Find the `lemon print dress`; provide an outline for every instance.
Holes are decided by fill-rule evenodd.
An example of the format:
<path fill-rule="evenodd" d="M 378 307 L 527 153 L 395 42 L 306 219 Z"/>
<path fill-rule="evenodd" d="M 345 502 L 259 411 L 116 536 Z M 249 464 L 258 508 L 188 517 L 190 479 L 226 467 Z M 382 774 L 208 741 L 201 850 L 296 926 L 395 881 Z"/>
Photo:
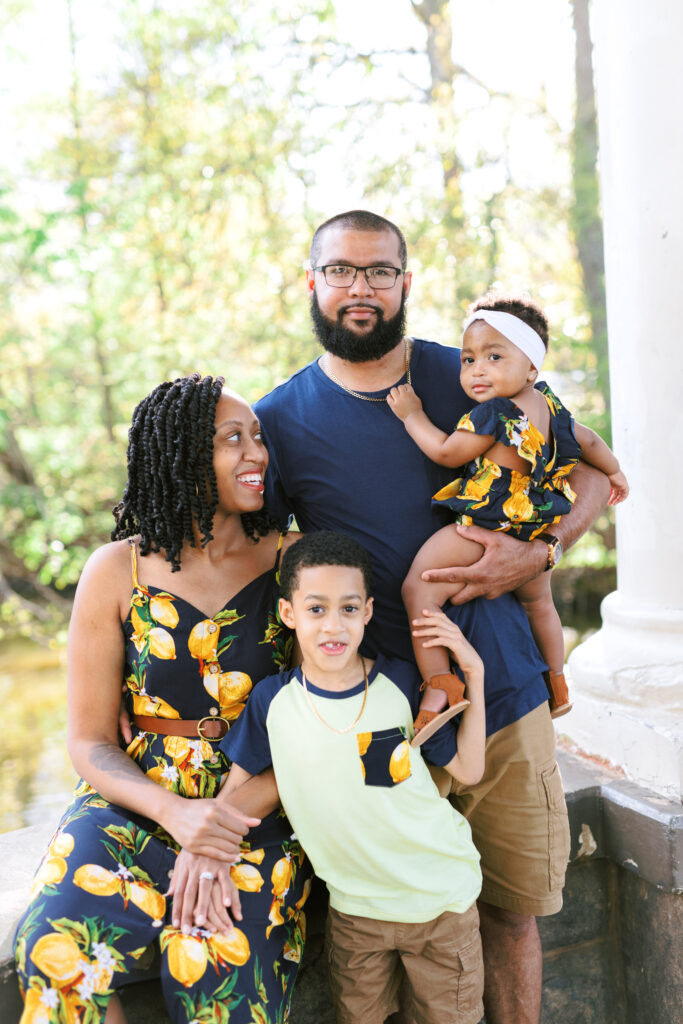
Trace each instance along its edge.
<path fill-rule="evenodd" d="M 195 928 L 187 935 L 171 926 L 171 900 L 165 897 L 179 847 L 154 821 L 110 803 L 81 781 L 35 876 L 30 904 L 17 929 L 15 940 L 16 963 L 25 1003 L 21 1024 L 94 1024 L 103 1020 L 112 990 L 140 977 L 140 969 L 150 965 L 157 944 L 161 954 L 161 979 L 169 1014 L 174 1022 L 283 1024 L 288 1018 L 292 990 L 302 952 L 305 929 L 304 904 L 310 888 L 310 870 L 283 812 L 274 812 L 248 834 L 240 861 L 230 870 L 240 893 L 244 920 L 226 937 Z M 137 576 L 135 546 L 131 545 L 133 588 L 130 611 L 123 628 L 129 712 L 164 719 L 197 719 L 218 714 L 232 722 L 240 716 L 257 681 L 287 664 L 292 639 L 276 615 L 278 594 L 277 565 L 252 581 L 211 618 L 172 593 L 141 585 Z M 135 728 L 128 754 L 158 784 L 188 798 L 214 797 L 231 764 L 216 740 L 159 734 Z"/>
<path fill-rule="evenodd" d="M 550 414 L 548 438 L 543 436 L 520 408 L 508 398 L 495 398 L 480 404 L 458 421 L 456 429 L 491 435 L 498 441 L 516 450 L 519 456 L 529 463 L 529 473 L 525 474 L 497 464 L 482 455 L 467 465 L 462 476 L 444 487 L 433 496 L 432 505 L 446 507 L 455 513 L 455 522 L 467 525 L 474 524 L 490 530 L 511 532 L 521 540 L 531 540 L 570 511 L 576 497 L 567 480 L 582 452 L 575 436 L 573 418 L 544 381 L 534 386 L 545 398 Z"/>

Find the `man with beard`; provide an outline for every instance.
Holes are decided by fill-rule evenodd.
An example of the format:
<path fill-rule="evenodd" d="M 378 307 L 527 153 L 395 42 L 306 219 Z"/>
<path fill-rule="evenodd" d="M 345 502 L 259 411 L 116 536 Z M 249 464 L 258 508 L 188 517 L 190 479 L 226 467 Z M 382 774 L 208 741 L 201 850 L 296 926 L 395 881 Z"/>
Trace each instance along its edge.
<path fill-rule="evenodd" d="M 306 278 L 314 328 L 325 353 L 255 405 L 269 446 L 270 465 L 266 480 L 266 507 L 284 522 L 293 513 L 301 531 L 332 530 L 350 534 L 371 553 L 375 583 L 375 613 L 366 630 L 364 654 L 412 658 L 409 626 L 401 599 L 400 587 L 419 546 L 446 521 L 429 500 L 454 474 L 425 458 L 386 403 L 387 392 L 398 383 L 412 383 L 430 420 L 447 432 L 472 405 L 459 385 L 459 350 L 405 336 L 405 305 L 411 286 L 404 236 L 392 222 L 366 211 L 351 211 L 328 220 L 315 231 Z M 484 882 L 479 905 L 486 974 L 485 1003 L 488 1024 L 537 1024 L 540 1013 L 542 961 L 536 918 L 559 911 L 570 844 L 566 808 L 554 752 L 554 737 L 542 673 L 544 665 L 533 642 L 524 610 L 509 592 L 556 562 L 561 551 L 587 528 L 607 500 L 609 488 L 601 474 L 581 464 L 571 476 L 578 496 L 572 511 L 553 527 L 554 541 L 520 542 L 509 536 L 473 527 L 460 529 L 486 548 L 483 557 L 471 567 L 431 572 L 427 577 L 467 582 L 450 614 L 482 657 L 486 672 L 487 745 L 485 778 L 475 787 L 456 786 L 451 799 L 469 820 L 481 855 Z"/>

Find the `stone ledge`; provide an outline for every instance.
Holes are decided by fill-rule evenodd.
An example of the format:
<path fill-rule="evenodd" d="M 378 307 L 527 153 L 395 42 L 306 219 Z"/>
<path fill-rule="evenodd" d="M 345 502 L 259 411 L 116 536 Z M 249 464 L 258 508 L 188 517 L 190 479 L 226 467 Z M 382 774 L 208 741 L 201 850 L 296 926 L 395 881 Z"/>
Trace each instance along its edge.
<path fill-rule="evenodd" d="M 570 863 L 588 857 L 596 858 L 605 857 L 637 875 L 660 890 L 671 893 L 683 893 L 683 809 L 679 803 L 637 785 L 591 759 L 559 750 L 558 758 L 564 782 L 572 834 Z"/>

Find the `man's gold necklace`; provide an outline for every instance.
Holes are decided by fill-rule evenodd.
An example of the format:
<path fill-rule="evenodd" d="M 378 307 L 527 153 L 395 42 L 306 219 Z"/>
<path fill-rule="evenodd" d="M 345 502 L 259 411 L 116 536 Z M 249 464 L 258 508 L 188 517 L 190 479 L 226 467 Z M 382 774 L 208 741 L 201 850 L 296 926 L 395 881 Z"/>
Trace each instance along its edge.
<path fill-rule="evenodd" d="M 326 371 L 328 376 L 340 387 L 345 391 L 354 397 L 366 401 L 378 403 L 386 402 L 386 397 L 374 397 L 355 391 L 343 383 L 333 372 L 330 366 L 329 351 L 326 355 Z M 405 372 L 407 383 L 412 385 L 410 365 L 412 350 L 412 339 L 407 337 L 404 341 L 405 349 Z"/>
<path fill-rule="evenodd" d="M 359 713 L 353 722 L 347 727 L 340 729 L 336 728 L 331 725 L 324 719 L 315 706 L 308 689 L 306 677 L 302 666 L 301 673 L 304 690 L 308 703 L 316 718 L 329 730 L 337 734 L 344 734 L 349 732 L 357 725 L 361 718 L 366 705 L 368 694 L 368 678 L 363 657 L 360 658 L 362 667 L 365 687 L 362 704 Z"/>

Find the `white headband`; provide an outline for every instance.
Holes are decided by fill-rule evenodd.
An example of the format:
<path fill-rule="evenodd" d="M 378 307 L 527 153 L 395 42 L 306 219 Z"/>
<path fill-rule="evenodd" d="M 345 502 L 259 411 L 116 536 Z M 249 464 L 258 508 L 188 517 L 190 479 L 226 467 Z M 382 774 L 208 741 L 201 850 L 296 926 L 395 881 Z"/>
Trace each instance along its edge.
<path fill-rule="evenodd" d="M 535 368 L 540 372 L 546 353 L 545 346 L 539 334 L 525 322 L 517 316 L 506 312 L 495 310 L 479 309 L 466 320 L 463 329 L 463 334 L 474 320 L 482 319 L 517 347 L 528 357 Z"/>

